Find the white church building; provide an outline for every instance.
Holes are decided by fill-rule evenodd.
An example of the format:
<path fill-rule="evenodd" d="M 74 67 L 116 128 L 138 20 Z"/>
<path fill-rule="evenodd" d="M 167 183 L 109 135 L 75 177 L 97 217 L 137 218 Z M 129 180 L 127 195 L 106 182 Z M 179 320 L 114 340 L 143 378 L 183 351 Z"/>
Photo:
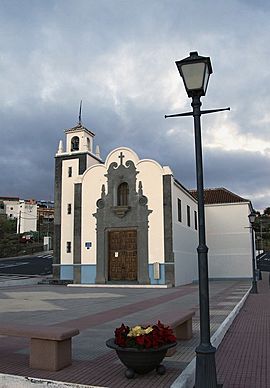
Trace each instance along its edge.
<path fill-rule="evenodd" d="M 55 238 L 53 271 L 54 279 L 70 280 L 78 284 L 117 284 L 170 285 L 176 286 L 191 283 L 198 279 L 197 260 L 198 230 L 196 192 L 187 190 L 174 176 L 170 168 L 150 159 L 140 159 L 136 152 L 126 147 L 120 147 L 111 151 L 104 162 L 100 159 L 99 149 L 93 150 L 94 133 L 80 123 L 73 128 L 66 130 L 66 147 L 61 140 L 55 159 Z M 213 279 L 252 278 L 252 241 L 248 218 L 252 208 L 251 202 L 223 188 L 205 190 L 206 227 L 209 264 L 209 277 Z"/>

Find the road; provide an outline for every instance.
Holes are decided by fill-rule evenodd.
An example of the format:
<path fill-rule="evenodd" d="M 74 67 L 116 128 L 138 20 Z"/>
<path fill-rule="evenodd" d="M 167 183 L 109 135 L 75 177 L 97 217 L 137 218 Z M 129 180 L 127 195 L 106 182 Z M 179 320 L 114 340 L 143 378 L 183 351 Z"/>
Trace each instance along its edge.
<path fill-rule="evenodd" d="M 265 252 L 257 256 L 257 266 L 261 271 L 265 271 L 270 272 L 270 252 Z"/>
<path fill-rule="evenodd" d="M 52 273 L 52 260 L 53 256 L 49 253 L 42 253 L 30 256 L 23 256 L 14 258 L 4 259 L 6 258 L 0 259 L 0 274 L 11 274 L 34 275 L 48 275 Z"/>

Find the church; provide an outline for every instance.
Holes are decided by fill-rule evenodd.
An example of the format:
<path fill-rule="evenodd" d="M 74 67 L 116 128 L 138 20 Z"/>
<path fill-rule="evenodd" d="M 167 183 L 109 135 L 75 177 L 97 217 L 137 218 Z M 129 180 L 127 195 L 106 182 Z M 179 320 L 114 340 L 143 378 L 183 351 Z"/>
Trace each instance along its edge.
<path fill-rule="evenodd" d="M 196 192 L 187 189 L 175 178 L 170 167 L 160 165 L 157 161 L 150 159 L 140 159 L 136 152 L 126 147 L 120 147 L 111 151 L 103 162 L 100 156 L 99 147 L 94 147 L 94 133 L 82 125 L 80 119 L 78 125 L 65 131 L 65 148 L 61 139 L 55 158 L 55 226 L 53 276 L 55 280 L 69 280 L 75 284 L 88 285 L 92 284 L 161 287 L 177 286 L 191 283 L 198 280 L 197 248 L 198 244 L 198 219 Z M 206 240 L 209 251 L 209 279 L 252 278 L 252 239 L 248 216 L 252 209 L 251 202 L 223 188 L 205 189 Z"/>

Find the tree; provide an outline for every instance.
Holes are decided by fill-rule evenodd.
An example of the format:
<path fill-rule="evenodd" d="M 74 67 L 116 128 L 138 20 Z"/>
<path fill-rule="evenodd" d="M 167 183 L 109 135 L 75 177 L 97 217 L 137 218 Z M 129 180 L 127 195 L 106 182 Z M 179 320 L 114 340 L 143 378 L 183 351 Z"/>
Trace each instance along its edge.
<path fill-rule="evenodd" d="M 264 215 L 270 215 L 270 207 L 268 207 L 264 209 Z"/>
<path fill-rule="evenodd" d="M 17 220 L 15 219 L 8 219 L 5 217 L 0 217 L 0 239 L 4 238 L 7 235 L 12 234 L 16 234 Z"/>
<path fill-rule="evenodd" d="M 266 207 L 262 215 L 258 215 L 255 220 L 254 224 L 254 228 L 256 241 L 256 246 L 257 250 L 266 252 L 270 250 L 270 207 Z"/>

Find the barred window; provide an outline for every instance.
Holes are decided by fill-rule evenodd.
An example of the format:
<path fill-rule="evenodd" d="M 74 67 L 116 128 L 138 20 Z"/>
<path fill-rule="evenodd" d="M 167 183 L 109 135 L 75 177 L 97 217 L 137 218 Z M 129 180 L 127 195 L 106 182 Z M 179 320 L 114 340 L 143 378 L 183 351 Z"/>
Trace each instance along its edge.
<path fill-rule="evenodd" d="M 128 201 L 129 189 L 128 185 L 125 181 L 118 186 L 117 195 L 117 205 L 120 206 L 126 206 L 128 205 Z"/>
<path fill-rule="evenodd" d="M 69 241 L 67 241 L 66 247 L 66 251 L 67 253 L 71 253 L 71 242 Z"/>

